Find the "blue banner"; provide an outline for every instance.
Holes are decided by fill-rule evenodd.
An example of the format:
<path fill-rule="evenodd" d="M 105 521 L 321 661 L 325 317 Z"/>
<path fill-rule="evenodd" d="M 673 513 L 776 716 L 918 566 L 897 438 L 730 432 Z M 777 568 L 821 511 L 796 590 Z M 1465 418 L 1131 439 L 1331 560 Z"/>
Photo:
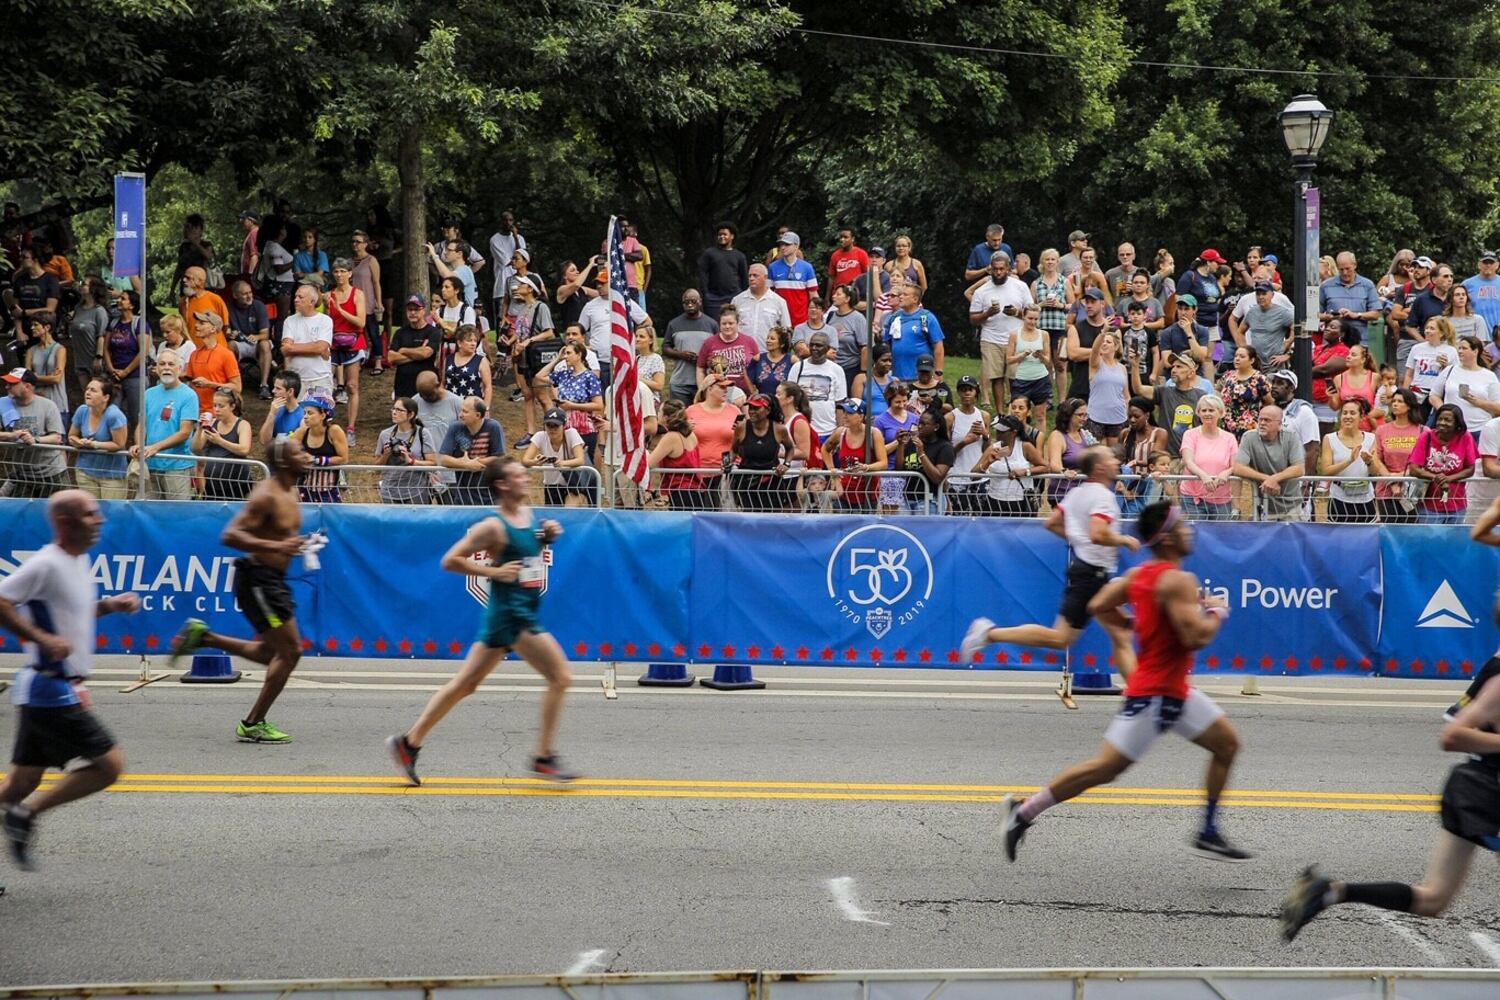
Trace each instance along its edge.
<path fill-rule="evenodd" d="M 144 174 L 124 173 L 114 177 L 114 221 L 115 257 L 113 267 L 113 275 L 132 277 L 144 275 L 146 225 L 145 202 L 145 178 Z"/>
<path fill-rule="evenodd" d="M 549 509 L 566 533 L 551 550 L 541 618 L 572 658 L 984 669 L 1058 669 L 1062 653 L 992 646 L 977 663 L 962 663 L 957 649 L 967 622 L 982 614 L 1004 625 L 1055 621 L 1067 557 L 1065 545 L 1039 523 L 940 518 L 776 517 Z M 1499 558 L 1455 527 L 1370 528 L 1312 525 L 1204 524 L 1187 565 L 1232 612 L 1217 641 L 1197 656 L 1201 672 L 1462 677 L 1495 651 L 1497 635 L 1489 611 Z M 473 508 L 348 506 L 304 506 L 304 530 L 323 529 L 331 538 L 316 573 L 293 562 L 292 585 L 309 653 L 373 658 L 460 658 L 472 642 L 488 592 L 480 580 L 440 570 L 440 555 L 486 512 Z M 102 593 L 136 592 L 144 601 L 142 614 L 100 619 L 99 651 L 161 654 L 185 617 L 204 617 L 217 632 L 249 634 L 233 596 L 235 554 L 217 541 L 236 507 L 232 504 L 105 502 L 108 522 L 91 560 Z M 10 572 L 49 538 L 44 501 L 0 500 L 0 576 Z M 1076 672 L 1104 668 L 1109 650 L 1103 631 L 1092 625 L 1071 657 Z"/>

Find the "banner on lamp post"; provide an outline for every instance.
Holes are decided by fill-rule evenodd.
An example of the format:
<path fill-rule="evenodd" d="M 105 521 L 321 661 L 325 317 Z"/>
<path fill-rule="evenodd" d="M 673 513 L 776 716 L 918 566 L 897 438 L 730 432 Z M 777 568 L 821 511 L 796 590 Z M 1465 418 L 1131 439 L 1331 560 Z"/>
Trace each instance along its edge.
<path fill-rule="evenodd" d="M 1306 303 L 1306 316 L 1312 319 L 1319 315 L 1319 290 L 1321 282 L 1319 275 L 1321 209 L 1320 190 L 1315 187 L 1308 187 L 1305 194 L 1305 208 L 1303 225 L 1307 266 L 1306 287 L 1303 291 Z"/>
<path fill-rule="evenodd" d="M 114 177 L 114 223 L 115 255 L 113 275 L 129 277 L 143 277 L 145 268 L 145 175 L 138 173 L 121 173 Z"/>

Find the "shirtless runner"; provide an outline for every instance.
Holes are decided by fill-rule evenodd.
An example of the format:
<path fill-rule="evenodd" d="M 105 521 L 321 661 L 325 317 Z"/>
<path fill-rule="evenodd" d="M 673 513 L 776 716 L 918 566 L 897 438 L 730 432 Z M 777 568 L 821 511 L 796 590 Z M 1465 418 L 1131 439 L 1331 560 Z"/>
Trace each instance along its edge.
<path fill-rule="evenodd" d="M 297 486 L 303 471 L 312 464 L 312 458 L 294 438 L 273 441 L 265 454 L 271 477 L 258 484 L 220 537 L 223 544 L 248 554 L 236 559 L 235 598 L 256 632 L 255 641 L 214 634 L 201 619 L 188 618 L 171 645 L 171 664 L 205 646 L 220 649 L 267 667 L 264 683 L 251 712 L 237 725 L 236 736 L 242 742 L 280 744 L 290 742 L 292 737 L 268 722 L 265 717 L 302 657 L 302 640 L 285 571 L 293 558 L 308 549 L 310 538 L 300 534 L 301 520 Z"/>

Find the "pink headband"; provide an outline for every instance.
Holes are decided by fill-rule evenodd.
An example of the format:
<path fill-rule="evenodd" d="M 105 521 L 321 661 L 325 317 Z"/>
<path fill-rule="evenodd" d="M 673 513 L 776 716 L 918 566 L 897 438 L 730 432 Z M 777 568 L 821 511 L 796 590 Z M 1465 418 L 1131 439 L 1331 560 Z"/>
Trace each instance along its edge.
<path fill-rule="evenodd" d="M 1174 528 L 1181 518 L 1180 508 L 1173 504 L 1169 510 L 1160 529 L 1145 542 L 1149 546 L 1153 546 L 1159 542 Z"/>

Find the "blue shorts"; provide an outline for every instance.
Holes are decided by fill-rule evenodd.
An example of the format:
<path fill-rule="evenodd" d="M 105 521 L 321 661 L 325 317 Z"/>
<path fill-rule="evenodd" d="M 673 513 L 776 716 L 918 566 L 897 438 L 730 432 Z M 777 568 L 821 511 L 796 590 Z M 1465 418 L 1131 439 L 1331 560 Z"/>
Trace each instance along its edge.
<path fill-rule="evenodd" d="M 510 610 L 502 612 L 487 612 L 475 641 L 493 649 L 503 648 L 513 649 L 518 638 L 524 633 L 544 634 L 545 632 L 534 615 L 527 613 Z"/>

